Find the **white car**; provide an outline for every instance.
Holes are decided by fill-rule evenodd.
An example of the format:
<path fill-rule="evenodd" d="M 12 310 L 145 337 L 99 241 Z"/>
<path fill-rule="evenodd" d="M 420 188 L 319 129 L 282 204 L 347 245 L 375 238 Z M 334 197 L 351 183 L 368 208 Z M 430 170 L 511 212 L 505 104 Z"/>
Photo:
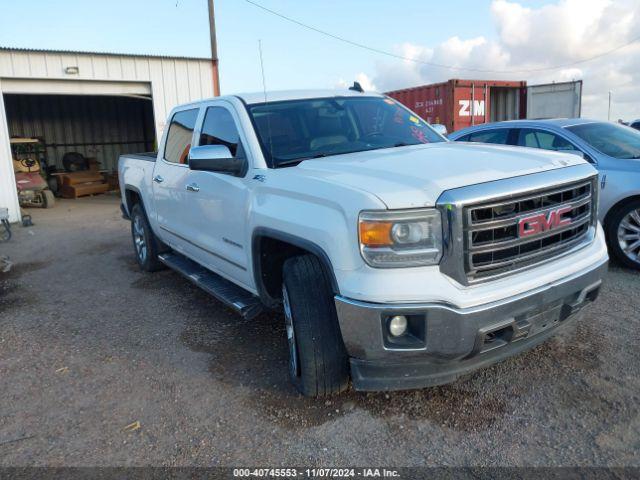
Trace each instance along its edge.
<path fill-rule="evenodd" d="M 143 270 L 151 271 L 165 265 L 175 269 L 245 317 L 254 318 L 265 309 L 283 309 L 290 354 L 289 371 L 293 383 L 306 396 L 324 396 L 345 390 L 351 379 L 356 390 L 377 390 L 415 388 L 440 384 L 536 345 L 567 323 L 598 294 L 608 259 L 603 233 L 597 221 L 597 175 L 593 167 L 576 155 L 505 147 L 457 144 L 446 140 L 412 112 L 386 96 L 349 90 L 264 93 L 221 97 L 181 106 L 173 110 L 157 154 L 122 155 L 119 167 L 123 214 L 131 220 L 136 259 Z"/>

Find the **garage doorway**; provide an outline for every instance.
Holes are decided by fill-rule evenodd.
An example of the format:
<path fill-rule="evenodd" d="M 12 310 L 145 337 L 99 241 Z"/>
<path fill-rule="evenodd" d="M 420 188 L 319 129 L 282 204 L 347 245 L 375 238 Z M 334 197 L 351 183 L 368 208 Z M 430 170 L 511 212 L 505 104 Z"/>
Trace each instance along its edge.
<path fill-rule="evenodd" d="M 119 155 L 155 150 L 156 140 L 152 102 L 150 97 L 135 95 L 122 96 L 98 95 L 24 94 L 9 93 L 3 95 L 9 135 L 14 143 L 18 139 L 39 139 L 37 158 L 44 166 L 51 187 L 57 195 L 63 194 L 60 173 L 88 169 L 99 172 L 111 191 L 117 188 L 117 166 Z"/>

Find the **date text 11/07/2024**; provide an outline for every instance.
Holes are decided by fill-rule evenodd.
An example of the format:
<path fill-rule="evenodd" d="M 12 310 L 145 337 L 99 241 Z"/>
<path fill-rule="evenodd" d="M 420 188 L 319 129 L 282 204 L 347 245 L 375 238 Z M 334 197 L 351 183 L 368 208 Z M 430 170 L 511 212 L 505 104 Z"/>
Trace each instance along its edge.
<path fill-rule="evenodd" d="M 303 469 L 295 468 L 243 468 L 241 469 L 233 469 L 233 477 L 238 477 L 287 478 L 355 478 L 359 477 L 364 478 L 399 478 L 400 474 L 397 470 L 384 468 L 307 468 Z"/>

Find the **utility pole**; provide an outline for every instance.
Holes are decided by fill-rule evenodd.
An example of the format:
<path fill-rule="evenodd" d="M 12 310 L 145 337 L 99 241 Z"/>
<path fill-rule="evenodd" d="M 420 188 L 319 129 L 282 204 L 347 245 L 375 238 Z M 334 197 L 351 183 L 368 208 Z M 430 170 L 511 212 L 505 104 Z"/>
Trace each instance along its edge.
<path fill-rule="evenodd" d="M 208 0 L 208 7 L 210 31 L 211 49 L 211 56 L 213 72 L 213 84 L 214 96 L 220 96 L 220 86 L 218 62 L 216 33 L 214 10 L 214 0 Z"/>
<path fill-rule="evenodd" d="M 610 90 L 608 93 L 608 121 L 610 121 L 611 111 L 611 105 L 612 93 Z"/>

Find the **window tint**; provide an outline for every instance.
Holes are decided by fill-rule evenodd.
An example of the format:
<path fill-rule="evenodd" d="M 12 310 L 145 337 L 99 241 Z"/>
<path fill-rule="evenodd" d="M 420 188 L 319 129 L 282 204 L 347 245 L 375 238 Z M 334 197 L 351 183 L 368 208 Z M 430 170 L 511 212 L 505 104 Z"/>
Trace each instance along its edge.
<path fill-rule="evenodd" d="M 165 148 L 164 157 L 166 161 L 173 163 L 186 164 L 191 145 L 192 137 L 198 113 L 198 109 L 192 109 L 178 112 L 174 115 L 171 121 L 168 132 Z"/>
<path fill-rule="evenodd" d="M 209 107 L 206 112 L 199 141 L 199 145 L 222 145 L 228 147 L 231 153 L 234 157 L 242 155 L 240 142 L 238 130 L 231 114 L 228 110 L 222 107 Z"/>
<path fill-rule="evenodd" d="M 400 148 L 405 146 L 444 141 L 426 123 L 392 99 L 380 97 L 348 97 L 309 99 L 262 103 L 248 107 L 248 111 L 255 125 L 264 155 L 270 165 L 275 167 L 295 164 L 304 160 L 370 150 L 389 148 Z"/>
<path fill-rule="evenodd" d="M 484 143 L 499 144 L 507 144 L 509 129 L 505 128 L 493 130 L 485 130 L 475 133 L 473 133 L 469 136 L 467 141 L 474 142 Z"/>
<path fill-rule="evenodd" d="M 539 130 L 529 129 L 521 129 L 519 134 L 518 145 L 521 146 L 557 151 L 573 151 L 577 150 L 572 144 L 563 138 L 553 133 Z"/>
<path fill-rule="evenodd" d="M 631 128 L 617 124 L 599 122 L 574 125 L 566 128 L 602 153 L 615 158 L 626 159 L 636 159 L 640 158 L 640 132 Z"/>

